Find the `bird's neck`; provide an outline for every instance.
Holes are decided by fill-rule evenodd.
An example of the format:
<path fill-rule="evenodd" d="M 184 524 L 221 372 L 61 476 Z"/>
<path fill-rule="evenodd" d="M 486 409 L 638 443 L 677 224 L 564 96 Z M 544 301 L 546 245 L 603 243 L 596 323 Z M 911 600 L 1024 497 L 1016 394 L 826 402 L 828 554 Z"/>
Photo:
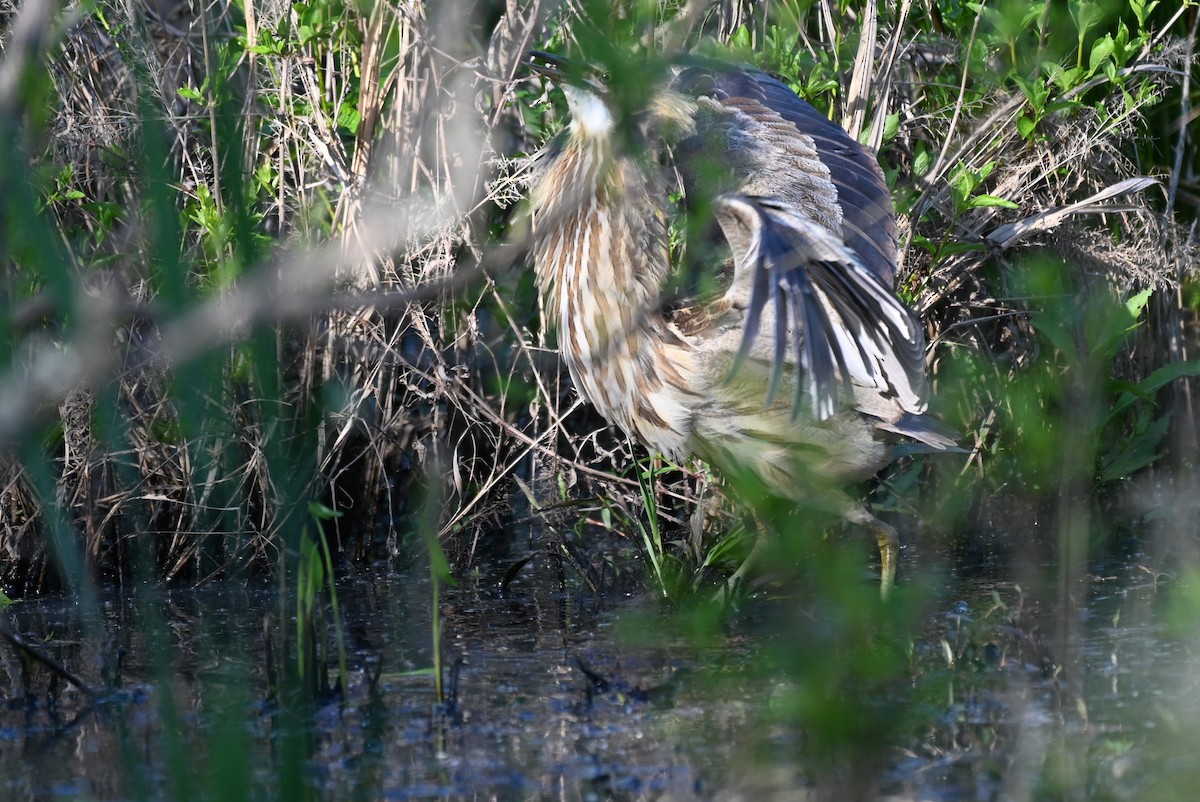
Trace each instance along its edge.
<path fill-rule="evenodd" d="M 653 183 L 652 173 L 633 158 L 613 158 L 606 149 L 588 150 L 575 141 L 551 163 L 533 198 L 534 249 L 539 285 L 550 321 L 557 322 L 558 345 L 578 391 L 609 420 L 654 449 L 678 459 L 685 457 L 691 411 L 681 400 L 687 381 L 681 374 L 689 363 L 685 345 L 669 330 L 660 307 L 660 298 L 670 263 L 665 220 L 654 199 L 666 197 Z"/>
<path fill-rule="evenodd" d="M 629 335 L 657 321 L 660 295 L 670 265 L 665 220 L 652 201 L 652 187 L 644 169 L 632 159 L 614 156 L 608 141 L 584 139 L 573 143 L 552 167 L 535 202 L 534 223 L 539 285 L 552 318 L 560 322 L 560 335 L 576 328 L 575 345 L 601 354 L 619 332 Z"/>

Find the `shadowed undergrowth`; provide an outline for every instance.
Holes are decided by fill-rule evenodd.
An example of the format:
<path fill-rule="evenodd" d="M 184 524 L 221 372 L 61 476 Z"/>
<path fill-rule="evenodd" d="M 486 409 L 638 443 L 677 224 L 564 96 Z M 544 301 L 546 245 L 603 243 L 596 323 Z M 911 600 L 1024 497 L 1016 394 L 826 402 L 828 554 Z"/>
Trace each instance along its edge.
<path fill-rule="evenodd" d="M 1154 469 L 1169 452 L 1178 466 L 1192 462 L 1191 337 L 1195 150 L 1176 121 L 1191 105 L 1189 25 L 1195 11 L 1095 5 L 1003 4 L 982 10 L 904 4 L 881 15 L 859 3 L 672 10 L 634 3 L 621 15 L 529 5 L 470 11 L 420 5 L 313 3 L 199 9 L 186 4 L 4 7 L 4 127 L 13 147 L 3 169 L 6 379 L 2 406 L 4 582 L 19 594 L 58 584 L 144 577 L 189 584 L 221 575 L 268 571 L 290 553 L 311 500 L 340 513 L 326 522 L 333 550 L 357 561 L 415 553 L 420 480 L 436 484 L 438 534 L 457 572 L 471 570 L 481 544 L 519 518 L 539 517 L 568 554 L 592 526 L 642 533 L 657 581 L 693 586 L 740 551 L 720 505 L 695 503 L 721 494 L 700 466 L 659 466 L 641 460 L 576 399 L 544 333 L 524 249 L 524 162 L 560 124 L 563 105 L 520 65 L 531 44 L 607 63 L 648 51 L 701 48 L 768 68 L 879 151 L 901 212 L 901 291 L 927 322 L 940 414 L 961 428 L 971 455 L 963 462 L 900 462 L 871 497 L 908 531 L 924 519 L 946 538 L 1006 507 L 1043 519 L 1085 559 L 1096 533 L 1065 536 L 1069 520 L 1134 520 L 1155 493 L 1185 492 L 1191 476 Z M 635 67 L 613 71 L 613 91 L 645 79 Z"/>

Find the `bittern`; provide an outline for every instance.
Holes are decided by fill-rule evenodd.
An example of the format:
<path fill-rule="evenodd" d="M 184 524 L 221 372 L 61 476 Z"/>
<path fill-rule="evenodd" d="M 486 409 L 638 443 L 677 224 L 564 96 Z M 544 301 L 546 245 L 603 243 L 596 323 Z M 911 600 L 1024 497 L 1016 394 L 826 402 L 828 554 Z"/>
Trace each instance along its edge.
<path fill-rule="evenodd" d="M 756 476 L 770 493 L 801 503 L 827 481 L 841 486 L 869 478 L 889 463 L 892 443 L 903 437 L 938 451 L 954 447 L 953 436 L 928 416 L 923 328 L 892 290 L 897 261 L 897 229 L 889 192 L 875 157 L 781 82 L 751 67 L 697 61 L 672 67 L 640 106 L 633 106 L 601 77 L 553 54 L 531 51 L 530 68 L 562 86 L 571 121 L 536 157 L 530 197 L 536 277 L 548 319 L 557 329 L 558 346 L 576 388 L 607 420 L 664 457 L 679 463 L 694 455 L 724 473 Z M 705 303 L 668 304 L 666 286 L 673 269 L 667 222 L 673 179 L 679 175 L 686 197 L 708 200 L 688 205 L 710 211 L 732 259 L 732 276 L 725 291 Z M 846 496 L 836 502 L 843 517 L 873 531 L 881 551 L 883 593 L 894 581 L 898 549 L 897 533 Z"/>

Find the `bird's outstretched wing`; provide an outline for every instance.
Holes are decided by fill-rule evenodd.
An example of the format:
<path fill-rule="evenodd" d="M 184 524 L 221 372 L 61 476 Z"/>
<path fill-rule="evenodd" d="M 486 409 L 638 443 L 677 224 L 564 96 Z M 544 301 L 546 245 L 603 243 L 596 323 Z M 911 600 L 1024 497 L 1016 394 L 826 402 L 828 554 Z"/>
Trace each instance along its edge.
<path fill-rule="evenodd" d="M 734 361 L 735 371 L 752 352 L 772 361 L 767 403 L 773 399 L 788 364 L 798 369 L 794 412 L 808 399 L 812 415 L 823 421 L 845 405 L 884 418 L 925 411 L 924 337 L 914 317 L 892 293 L 897 257 L 895 221 L 890 196 L 874 155 L 780 82 L 753 68 L 705 64 L 683 68 L 673 83 L 673 90 L 698 100 L 695 133 L 678 147 L 688 192 L 711 199 L 711 208 L 733 253 L 736 273 L 724 300 L 745 312 L 743 338 Z M 755 342 L 764 327 L 769 331 L 766 350 Z"/>
<path fill-rule="evenodd" d="M 745 310 L 742 344 L 733 361 L 736 372 L 749 354 L 767 315 L 774 337 L 771 379 L 767 393 L 770 404 L 787 364 L 798 365 L 800 377 L 794 404 L 798 413 L 802 398 L 808 397 L 813 417 L 823 421 L 845 405 L 854 405 L 860 396 L 888 399 L 906 413 L 921 413 L 925 410 L 924 336 L 916 320 L 878 275 L 867 269 L 835 234 L 777 200 L 726 194 L 715 201 L 715 214 L 735 257 L 734 278 L 724 298 L 730 306 Z"/>
<path fill-rule="evenodd" d="M 897 231 L 889 191 L 875 156 L 780 81 L 754 68 L 704 63 L 683 69 L 673 82 L 673 89 L 687 96 L 709 98 L 731 112 L 724 124 L 743 131 L 746 136 L 735 134 L 739 148 L 751 143 L 760 151 L 752 164 L 747 164 L 738 193 L 793 199 L 789 182 L 807 179 L 810 168 L 793 157 L 797 150 L 812 146 L 826 173 L 821 177 L 833 186 L 829 191 L 840 210 L 842 231 L 847 246 L 890 287 L 894 284 L 897 256 Z M 702 139 L 710 134 L 702 129 L 696 135 Z"/>

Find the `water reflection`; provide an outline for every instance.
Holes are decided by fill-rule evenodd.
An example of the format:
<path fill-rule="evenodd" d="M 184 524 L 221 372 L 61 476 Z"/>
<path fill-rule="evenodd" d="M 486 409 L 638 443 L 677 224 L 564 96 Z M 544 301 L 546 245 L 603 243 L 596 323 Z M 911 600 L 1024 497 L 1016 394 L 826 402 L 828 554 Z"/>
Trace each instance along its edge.
<path fill-rule="evenodd" d="M 274 588 L 224 587 L 105 599 L 100 613 L 89 617 L 67 600 L 21 602 L 0 615 L 1 623 L 96 690 L 93 697 L 12 647 L 0 648 L 6 680 L 0 719 L 0 799 L 85 799 L 439 799 L 654 800 L 844 798 L 838 794 L 924 799 L 1131 798 L 1181 789 L 1200 726 L 1200 668 L 1196 645 L 1164 631 L 1164 588 L 1133 561 L 1098 571 L 1066 641 L 1055 608 L 1011 585 L 978 578 L 935 590 L 899 671 L 858 686 L 888 724 L 880 751 L 856 763 L 828 745 L 837 733 L 815 711 L 811 694 L 846 687 L 810 672 L 810 665 L 837 666 L 837 655 L 813 656 L 834 613 L 763 604 L 697 637 L 694 623 L 650 597 L 603 599 L 563 584 L 551 560 L 534 561 L 505 594 L 481 580 L 445 591 L 444 648 L 453 675 L 449 702 L 437 705 L 430 676 L 430 592 L 422 570 L 371 573 L 342 583 L 340 591 L 351 665 L 350 698 L 293 699 L 280 677 L 295 622 L 283 619 Z"/>

